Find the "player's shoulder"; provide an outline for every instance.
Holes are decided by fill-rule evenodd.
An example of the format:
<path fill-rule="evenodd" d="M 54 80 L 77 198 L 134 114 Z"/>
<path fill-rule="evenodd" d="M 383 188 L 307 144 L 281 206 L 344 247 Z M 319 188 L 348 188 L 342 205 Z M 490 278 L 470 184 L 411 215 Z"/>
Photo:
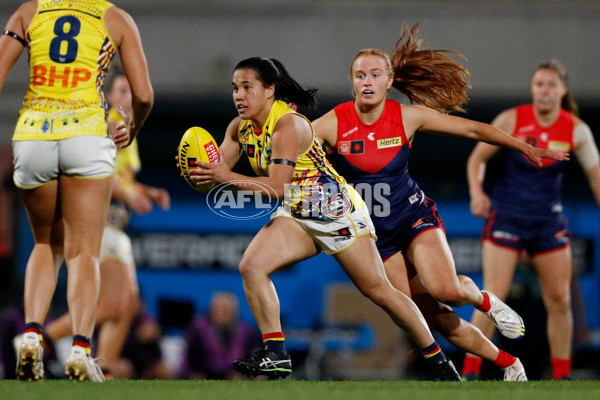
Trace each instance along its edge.
<path fill-rule="evenodd" d="M 574 115 L 572 116 L 573 120 L 574 128 L 576 128 L 579 126 L 590 128 L 588 126 L 580 117 Z"/>
<path fill-rule="evenodd" d="M 499 113 L 496 118 L 501 119 L 512 119 L 516 118 L 519 108 L 520 107 L 514 107 L 503 110 Z"/>
<path fill-rule="evenodd" d="M 137 29 L 133 17 L 125 10 L 113 4 L 105 11 L 104 20 L 111 37 L 116 38 L 120 38 L 125 35 L 129 35 Z"/>
<path fill-rule="evenodd" d="M 30 1 L 24 3 L 19 6 L 13 14 L 13 17 L 19 18 L 23 21 L 30 21 L 36 13 L 38 8 L 38 1 L 34 0 Z"/>
<path fill-rule="evenodd" d="M 301 114 L 295 113 L 289 113 L 284 115 L 283 115 L 277 120 L 274 131 L 278 131 L 284 129 L 288 129 L 301 130 L 311 129 L 311 124 L 305 116 Z"/>
<path fill-rule="evenodd" d="M 503 110 L 494 118 L 492 125 L 498 125 L 498 124 L 502 125 L 507 124 L 511 125 L 515 123 L 517 118 L 518 111 L 518 107 L 514 107 Z"/>

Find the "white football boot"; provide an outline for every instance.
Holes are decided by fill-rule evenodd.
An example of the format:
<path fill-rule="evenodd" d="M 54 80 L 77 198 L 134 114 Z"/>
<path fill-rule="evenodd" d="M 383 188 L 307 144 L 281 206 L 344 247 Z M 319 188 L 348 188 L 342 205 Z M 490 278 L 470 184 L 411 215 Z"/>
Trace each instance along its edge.
<path fill-rule="evenodd" d="M 524 368 L 522 364 L 518 358 L 517 358 L 515 362 L 510 366 L 503 368 L 504 372 L 504 381 L 520 381 L 524 382 L 528 381 Z"/>
<path fill-rule="evenodd" d="M 43 346 L 39 339 L 38 334 L 33 332 L 28 332 L 23 334 L 18 349 L 16 371 L 17 380 L 31 381 L 36 380 L 44 380 L 43 350 Z M 14 339 L 18 342 L 18 337 Z"/>
<path fill-rule="evenodd" d="M 482 290 L 482 293 L 486 293 L 489 297 L 490 305 L 490 310 L 485 313 L 494 323 L 502 335 L 511 339 L 517 339 L 523 337 L 525 333 L 525 327 L 522 318 L 512 309 L 498 298 L 497 296 L 490 292 Z"/>
<path fill-rule="evenodd" d="M 75 345 L 72 349 L 71 353 L 66 362 L 65 374 L 72 380 L 98 382 L 104 382 L 105 378 L 101 369 L 94 359 L 87 355 L 84 349 Z"/>

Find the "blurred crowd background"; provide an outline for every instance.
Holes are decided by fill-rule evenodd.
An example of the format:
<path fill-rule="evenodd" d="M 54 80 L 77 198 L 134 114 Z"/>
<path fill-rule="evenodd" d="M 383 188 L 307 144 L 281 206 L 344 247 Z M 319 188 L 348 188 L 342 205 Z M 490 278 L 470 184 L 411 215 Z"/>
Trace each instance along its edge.
<path fill-rule="evenodd" d="M 229 377 L 226 372 L 197 372 L 186 360 L 197 319 L 208 314 L 213 294 L 224 291 L 233 295 L 233 318 L 253 324 L 236 267 L 246 244 L 268 219 L 230 220 L 213 214 L 207 206 L 205 196 L 190 189 L 175 168 L 174 155 L 183 131 L 192 126 L 202 126 L 220 142 L 228 122 L 236 115 L 231 98 L 231 72 L 237 61 L 254 55 L 280 59 L 303 86 L 318 88 L 319 109 L 304 112 L 312 119 L 351 97 L 348 75 L 353 56 L 361 49 L 370 46 L 392 51 L 404 21 L 410 25 L 422 20 L 419 36 L 429 39 L 425 47 L 455 50 L 464 55 L 464 65 L 470 70 L 472 85 L 466 116 L 486 123 L 505 108 L 529 102 L 529 83 L 532 67 L 553 57 L 563 61 L 570 75 L 570 89 L 580 108 L 580 114 L 600 143 L 600 39 L 597 27 L 600 20 L 600 3 L 593 0 L 263 0 L 159 1 L 127 0 L 115 2 L 134 16 L 141 34 L 156 95 L 155 106 L 138 139 L 143 168 L 138 180 L 168 189 L 173 199 L 170 212 L 156 210 L 142 218 L 134 218 L 130 226 L 145 311 L 132 331 L 128 357 L 131 377 Z M 310 379 L 398 379 L 428 376 L 407 339 L 357 292 L 331 257 L 319 256 L 273 278 L 280 292 L 284 328 L 294 354 L 295 377 Z M 24 211 L 12 184 L 10 140 L 27 81 L 27 59 L 24 55 L 13 69 L 0 98 L 0 293 L 0 332 L 3 376 L 10 377 L 15 364 L 9 364 L 12 336 L 19 330 L 25 262 L 33 243 Z M 411 156 L 411 174 L 439 205 L 459 272 L 469 274 L 481 285 L 479 232 L 483 222 L 470 215 L 465 161 L 476 142 L 421 134 L 416 137 Z M 575 333 L 574 378 L 600 378 L 600 367 L 596 361 L 600 350 L 600 215 L 578 163 L 572 161 L 565 175 L 564 206 L 575 238 L 573 249 L 577 277 L 574 281 Z M 534 275 L 524 263 L 519 269 L 509 302 L 525 318 L 528 335 L 517 343 L 502 343 L 502 347 L 521 358 L 531 380 L 549 377 L 544 308 Z M 51 314 L 57 316 L 65 311 L 65 273 L 63 269 Z M 3 25 L 22 1 L 3 0 L 0 6 L 0 20 Z M 463 355 L 441 339 L 444 349 L 458 366 Z M 457 310 L 462 317 L 470 320 L 471 308 Z M 251 173 L 243 162 L 236 168 L 242 173 Z M 144 369 L 158 360 L 162 363 L 150 372 Z"/>

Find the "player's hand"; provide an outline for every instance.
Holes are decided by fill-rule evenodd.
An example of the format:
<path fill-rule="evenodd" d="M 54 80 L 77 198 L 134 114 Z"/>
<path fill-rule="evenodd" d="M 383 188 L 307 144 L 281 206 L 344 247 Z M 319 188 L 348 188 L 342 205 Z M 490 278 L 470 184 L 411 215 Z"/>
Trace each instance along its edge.
<path fill-rule="evenodd" d="M 197 185 L 211 183 L 225 183 L 230 182 L 231 171 L 221 156 L 219 161 L 215 163 L 208 163 L 197 161 L 194 163 L 197 168 L 191 169 L 190 167 L 190 179 L 199 184 Z"/>
<path fill-rule="evenodd" d="M 130 192 L 125 201 L 127 207 L 137 214 L 142 216 L 147 214 L 152 211 L 153 207 L 153 203 L 151 199 L 141 190 L 136 189 Z"/>
<path fill-rule="evenodd" d="M 117 112 L 120 114 L 123 121 L 117 125 L 115 132 L 112 132 L 112 137 L 118 149 L 122 149 L 130 145 L 134 138 L 131 136 L 132 122 L 132 113 L 128 110 L 120 106 L 117 108 Z"/>
<path fill-rule="evenodd" d="M 487 219 L 490 217 L 491 203 L 490 198 L 484 193 L 479 193 L 481 194 L 471 196 L 471 200 L 470 205 L 471 213 L 476 217 Z"/>
<path fill-rule="evenodd" d="M 176 168 L 180 170 L 180 166 L 178 154 L 179 154 L 179 147 L 177 147 L 177 152 L 175 158 L 176 164 Z M 183 176 L 183 172 L 180 171 L 180 176 Z"/>
<path fill-rule="evenodd" d="M 555 151 L 541 148 L 531 147 L 525 154 L 529 161 L 535 165 L 539 167 L 543 167 L 542 159 L 546 158 L 558 161 L 566 161 L 570 160 L 569 153 L 561 151 Z"/>
<path fill-rule="evenodd" d="M 157 188 L 153 187 L 149 189 L 149 194 L 152 199 L 162 210 L 166 211 L 170 209 L 171 200 L 168 191 L 162 188 Z"/>

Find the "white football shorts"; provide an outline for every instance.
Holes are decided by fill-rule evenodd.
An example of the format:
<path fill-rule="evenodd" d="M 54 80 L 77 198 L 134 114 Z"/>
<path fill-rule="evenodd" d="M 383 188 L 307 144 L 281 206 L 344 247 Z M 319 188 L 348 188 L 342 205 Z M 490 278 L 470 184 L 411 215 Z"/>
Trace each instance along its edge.
<path fill-rule="evenodd" d="M 351 247 L 359 237 L 370 234 L 376 242 L 377 238 L 374 227 L 368 211 L 367 207 L 364 205 L 357 210 L 345 216 L 333 221 L 323 221 L 307 218 L 295 218 L 282 206 L 278 207 L 276 211 L 271 215 L 271 219 L 279 217 L 285 217 L 290 218 L 297 222 L 307 233 L 315 243 L 318 249 L 326 254 L 333 254 L 341 252 Z"/>
<path fill-rule="evenodd" d="M 131 239 L 129 237 L 125 232 L 120 229 L 108 225 L 104 228 L 100 253 L 100 263 L 109 260 L 119 261 L 135 271 L 135 263 Z"/>
<path fill-rule="evenodd" d="M 91 136 L 79 136 L 66 139 L 52 141 L 48 140 L 25 140 L 12 142 L 14 171 L 13 178 L 15 185 L 21 189 L 32 189 L 57 179 L 62 174 L 69 176 L 93 179 L 106 178 L 114 173 L 116 162 L 116 146 L 110 137 Z"/>

